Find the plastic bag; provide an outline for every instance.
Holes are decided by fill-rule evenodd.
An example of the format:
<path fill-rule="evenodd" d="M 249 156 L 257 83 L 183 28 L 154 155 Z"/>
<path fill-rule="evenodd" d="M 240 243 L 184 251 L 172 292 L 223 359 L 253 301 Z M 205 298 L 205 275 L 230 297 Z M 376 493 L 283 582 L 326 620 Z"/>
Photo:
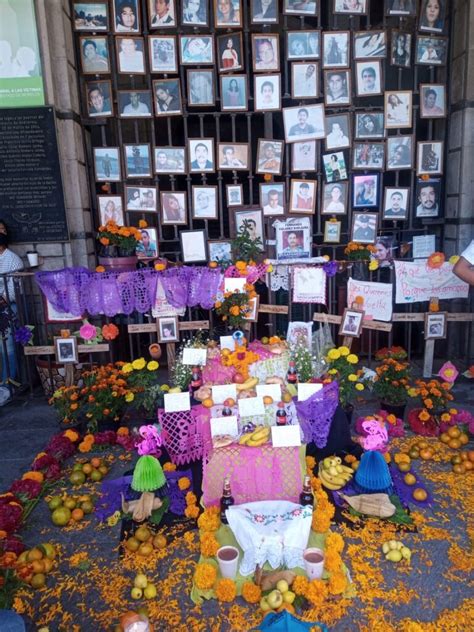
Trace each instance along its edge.
<path fill-rule="evenodd" d="M 317 330 L 312 334 L 312 346 L 313 366 L 314 376 L 319 377 L 327 370 L 327 364 L 325 357 L 328 351 L 335 346 L 332 338 L 330 326 L 328 322 L 322 322 Z"/>

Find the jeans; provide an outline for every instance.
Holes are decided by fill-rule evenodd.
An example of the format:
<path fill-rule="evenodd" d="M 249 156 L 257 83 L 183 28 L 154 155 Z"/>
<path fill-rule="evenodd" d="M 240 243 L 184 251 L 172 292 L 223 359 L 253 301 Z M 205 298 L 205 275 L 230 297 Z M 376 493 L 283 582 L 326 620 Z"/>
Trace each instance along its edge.
<path fill-rule="evenodd" d="M 12 327 L 4 340 L 0 338 L 0 357 L 2 361 L 2 372 L 0 378 L 0 385 L 7 385 L 7 378 L 15 379 L 16 375 L 16 368 L 15 345 L 13 330 L 13 324 Z M 16 317 L 17 311 L 17 305 L 13 301 L 9 306 Z M 6 348 L 6 354 L 8 358 L 8 368 L 7 363 L 5 356 L 5 346 Z"/>

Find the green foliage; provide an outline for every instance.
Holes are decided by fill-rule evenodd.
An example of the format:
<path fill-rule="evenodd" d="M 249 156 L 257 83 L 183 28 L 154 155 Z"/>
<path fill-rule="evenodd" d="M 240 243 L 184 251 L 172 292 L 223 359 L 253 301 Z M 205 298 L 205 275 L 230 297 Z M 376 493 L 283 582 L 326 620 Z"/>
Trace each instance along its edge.
<path fill-rule="evenodd" d="M 256 262 L 263 258 L 263 243 L 259 236 L 255 239 L 251 238 L 248 228 L 249 228 L 249 220 L 244 220 L 238 235 L 232 241 L 232 249 L 235 259 L 238 260 L 244 261 L 248 263 L 252 261 Z"/>

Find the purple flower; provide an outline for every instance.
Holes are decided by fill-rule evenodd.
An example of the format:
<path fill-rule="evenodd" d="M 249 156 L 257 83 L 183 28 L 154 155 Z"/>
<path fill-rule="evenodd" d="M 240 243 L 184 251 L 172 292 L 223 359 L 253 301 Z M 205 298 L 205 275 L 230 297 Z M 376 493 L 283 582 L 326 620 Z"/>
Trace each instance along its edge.
<path fill-rule="evenodd" d="M 330 261 L 323 264 L 323 269 L 327 276 L 331 277 L 335 276 L 338 268 L 338 263 L 335 261 Z"/>
<path fill-rule="evenodd" d="M 16 342 L 24 346 L 28 344 L 32 338 L 33 334 L 31 330 L 28 326 L 24 326 L 17 329 L 14 334 L 14 338 Z"/>

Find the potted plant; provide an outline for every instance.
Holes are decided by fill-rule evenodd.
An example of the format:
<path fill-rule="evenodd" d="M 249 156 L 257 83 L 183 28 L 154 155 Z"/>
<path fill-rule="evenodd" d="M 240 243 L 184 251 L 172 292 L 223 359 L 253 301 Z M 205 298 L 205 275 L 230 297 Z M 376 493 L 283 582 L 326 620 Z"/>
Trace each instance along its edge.
<path fill-rule="evenodd" d="M 356 367 L 359 361 L 358 356 L 350 352 L 350 349 L 346 346 L 342 346 L 328 350 L 326 360 L 328 367 L 326 373 L 325 380 L 330 382 L 336 380 L 339 385 L 339 400 L 348 417 L 349 423 L 352 417 L 352 413 L 354 408 L 352 402 L 359 394 L 366 389 L 361 379 L 361 373 Z"/>
<path fill-rule="evenodd" d="M 362 244 L 352 241 L 344 248 L 344 253 L 347 257 L 348 261 L 353 262 L 349 267 L 353 267 L 353 278 L 361 280 L 368 280 L 368 270 L 367 265 L 370 261 L 371 256 L 375 251 L 375 247 L 370 244 Z"/>
<path fill-rule="evenodd" d="M 439 434 L 441 423 L 450 419 L 451 415 L 448 410 L 450 403 L 455 399 L 451 392 L 453 384 L 446 381 L 442 382 L 436 379 L 432 379 L 428 381 L 419 379 L 415 381 L 414 386 L 408 389 L 408 395 L 420 401 L 424 408 L 415 408 L 411 410 L 408 416 L 408 422 L 411 428 L 415 433 L 426 436 L 435 436 Z"/>
<path fill-rule="evenodd" d="M 375 368 L 376 374 L 374 378 L 374 393 L 381 399 L 381 409 L 393 414 L 403 419 L 408 398 L 408 390 L 410 382 L 410 367 L 408 362 L 406 361 L 407 355 L 406 351 L 401 347 L 383 348 L 377 352 L 375 356 L 381 363 Z"/>
<path fill-rule="evenodd" d="M 143 358 L 138 358 L 132 362 L 124 364 L 121 370 L 126 376 L 128 387 L 134 392 L 134 409 L 142 414 L 145 419 L 149 419 L 153 423 L 156 419 L 156 415 L 158 407 L 163 404 L 163 397 L 164 393 L 157 381 L 159 363 L 155 360 L 147 361 Z"/>
<path fill-rule="evenodd" d="M 106 224 L 99 227 L 99 232 L 98 239 L 101 246 L 99 258 L 99 264 L 106 269 L 133 270 L 135 269 L 137 262 L 136 248 L 138 243 L 142 238 L 140 230 L 132 226 L 119 226 L 114 221 L 110 221 Z"/>

